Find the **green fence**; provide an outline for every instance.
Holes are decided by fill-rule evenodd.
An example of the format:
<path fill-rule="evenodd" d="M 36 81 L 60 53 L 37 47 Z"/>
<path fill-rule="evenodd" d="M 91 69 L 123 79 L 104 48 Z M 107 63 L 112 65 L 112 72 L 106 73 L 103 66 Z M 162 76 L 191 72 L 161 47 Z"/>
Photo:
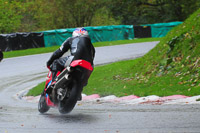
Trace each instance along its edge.
<path fill-rule="evenodd" d="M 118 40 L 122 40 L 133 39 L 134 37 L 133 26 L 131 25 L 120 25 L 116 26 L 105 26 L 89 27 L 85 27 L 86 30 L 88 30 L 90 38 L 91 38 L 92 42 L 110 41 Z M 74 28 L 67 28 L 69 29 L 64 29 L 54 30 L 44 31 L 44 37 L 45 47 L 47 47 L 57 45 L 61 45 L 67 38 L 72 36 L 72 31 L 73 33 Z"/>
<path fill-rule="evenodd" d="M 121 40 L 134 39 L 134 30 L 133 25 L 113 25 L 111 26 L 103 26 L 89 27 L 85 27 L 85 29 L 87 29 L 89 33 L 90 39 L 91 37 L 92 42 L 110 41 Z M 44 41 L 45 47 L 53 46 L 56 45 L 60 45 L 69 37 L 71 37 L 72 33 L 75 28 L 70 28 L 66 29 L 59 29 L 55 30 L 43 31 L 44 35 Z M 172 28 L 182 23 L 183 22 L 171 22 L 169 23 L 162 23 L 154 24 L 142 25 L 145 26 L 151 26 L 151 36 L 154 37 L 162 37 L 166 35 Z"/>
<path fill-rule="evenodd" d="M 142 25 L 145 26 L 151 26 L 151 33 L 152 37 L 163 37 L 174 27 L 178 25 L 184 23 L 182 22 L 170 22 L 168 23 L 160 23 L 152 24 Z"/>
<path fill-rule="evenodd" d="M 51 30 L 42 32 L 44 33 L 44 41 L 45 47 L 48 47 L 57 45 L 61 45 L 67 38 L 72 36 L 72 31 L 73 33 L 74 28 L 68 28 L 70 29 L 65 29 Z"/>

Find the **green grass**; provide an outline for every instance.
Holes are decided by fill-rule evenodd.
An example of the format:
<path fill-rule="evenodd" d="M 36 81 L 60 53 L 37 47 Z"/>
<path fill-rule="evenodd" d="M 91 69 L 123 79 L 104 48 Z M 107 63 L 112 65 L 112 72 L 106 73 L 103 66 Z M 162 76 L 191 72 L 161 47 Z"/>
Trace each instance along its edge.
<path fill-rule="evenodd" d="M 88 84 L 84 89 L 83 93 L 88 94 L 86 95 L 93 94 L 99 94 L 102 96 L 113 95 L 120 96 L 131 95 L 144 96 L 153 95 L 164 96 L 173 95 L 177 94 L 190 96 L 194 95 L 198 95 L 199 93 L 200 86 L 192 86 L 192 81 L 190 81 L 190 76 L 186 76 L 183 78 L 173 75 L 158 76 L 151 77 L 141 76 L 136 73 L 140 69 L 136 67 L 133 67 L 143 60 L 143 58 L 138 58 L 138 59 L 126 61 L 122 61 L 102 66 L 95 67 L 95 68 L 89 80 Z M 37 86 L 35 88 L 31 89 L 27 95 L 31 95 L 36 96 L 40 94 L 44 88 L 45 81 L 41 83 Z M 188 82 L 183 82 L 186 81 Z"/>
<path fill-rule="evenodd" d="M 126 40 L 110 41 L 104 42 L 98 42 L 94 43 L 94 46 L 97 47 L 107 46 L 118 45 L 122 44 L 137 43 L 146 42 L 159 41 L 163 39 L 161 38 L 142 38 L 140 39 Z"/>
<path fill-rule="evenodd" d="M 46 48 L 45 47 L 39 48 L 33 48 L 24 50 L 20 50 L 5 52 L 3 52 L 4 56 L 4 58 L 7 58 L 16 57 L 29 55 L 40 54 L 45 53 L 52 52 L 59 48 L 59 46 L 55 46 Z"/>
<path fill-rule="evenodd" d="M 59 48 L 59 46 L 53 46 L 51 47 L 35 48 L 23 50 L 19 50 L 7 52 L 2 53 L 4 54 L 4 58 L 8 58 L 22 56 L 28 55 L 39 54 L 45 53 L 52 52 Z M 135 43 L 144 42 L 159 41 L 163 39 L 161 38 L 142 38 L 144 39 L 140 39 L 126 40 L 113 41 L 103 42 L 98 42 L 94 43 L 94 46 L 97 47 L 107 46 L 118 45 L 122 44 Z"/>
<path fill-rule="evenodd" d="M 41 94 L 44 89 L 45 85 L 45 82 L 43 82 L 39 84 L 35 87 L 30 90 L 29 91 L 27 95 L 28 96 L 37 96 Z"/>
<path fill-rule="evenodd" d="M 129 95 L 145 96 L 150 95 L 166 96 L 170 95 L 179 94 L 190 96 L 199 94 L 199 92 L 200 86 L 191 86 L 192 82 L 189 81 L 191 77 L 187 76 L 186 75 L 183 79 L 182 77 L 182 82 L 180 82 L 180 77 L 175 76 L 172 74 L 166 75 L 161 77 L 159 76 L 148 77 L 143 75 L 139 76 L 136 72 L 140 69 L 135 66 L 139 63 L 139 62 L 143 60 L 143 58 L 138 58 L 140 59 L 119 62 L 103 66 L 96 67 L 89 81 L 88 86 L 84 89 L 84 93 L 89 94 L 99 93 L 101 96 L 112 95 L 120 96 Z M 184 81 L 188 81 L 189 82 L 184 82 Z"/>

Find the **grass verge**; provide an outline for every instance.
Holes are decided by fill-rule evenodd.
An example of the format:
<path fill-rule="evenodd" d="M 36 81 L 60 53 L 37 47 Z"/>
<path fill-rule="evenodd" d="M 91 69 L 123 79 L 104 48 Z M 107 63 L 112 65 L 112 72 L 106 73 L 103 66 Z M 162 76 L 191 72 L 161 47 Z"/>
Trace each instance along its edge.
<path fill-rule="evenodd" d="M 149 78 L 145 76 L 141 76 L 137 75 L 139 70 L 140 69 L 134 66 L 139 63 L 137 62 L 142 62 L 143 58 L 138 58 L 138 59 L 126 61 L 122 61 L 102 66 L 95 67 L 95 68 L 89 80 L 88 85 L 84 88 L 83 93 L 88 94 L 86 95 L 95 94 L 99 94 L 102 96 L 112 95 L 121 96 L 131 95 L 144 96 L 152 95 L 165 96 L 173 95 L 177 94 L 191 96 L 200 94 L 199 93 L 200 86 L 191 86 L 191 84 L 190 83 L 186 83 L 180 82 L 180 77 L 178 77 L 172 74 L 173 75 L 168 75 L 160 77 L 161 76 L 157 76 Z M 44 86 L 45 82 L 42 82 L 37 86 L 29 91 L 28 95 L 36 96 L 40 94 L 44 88 Z M 181 79 L 184 80 L 189 80 L 191 76 L 186 76 Z"/>

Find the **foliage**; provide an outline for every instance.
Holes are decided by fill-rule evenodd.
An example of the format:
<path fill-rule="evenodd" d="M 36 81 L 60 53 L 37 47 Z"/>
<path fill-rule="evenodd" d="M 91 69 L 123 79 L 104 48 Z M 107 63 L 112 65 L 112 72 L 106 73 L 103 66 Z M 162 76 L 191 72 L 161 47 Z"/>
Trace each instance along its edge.
<path fill-rule="evenodd" d="M 200 1 L 194 0 L 129 0 L 100 0 L 60 0 L 59 1 L 53 0 L 0 0 L 0 7 L 1 11 L 0 16 L 0 33 L 23 32 L 41 31 L 55 29 L 68 28 L 86 26 L 113 25 L 125 24 L 132 25 L 163 22 L 176 21 L 182 21 L 186 19 L 191 13 L 198 9 L 200 5 Z"/>
<path fill-rule="evenodd" d="M 28 0 L 24 3 L 25 5 L 25 12 L 21 15 L 23 15 L 23 17 L 21 21 L 22 25 L 20 26 L 22 27 L 21 30 L 22 32 L 26 32 L 39 31 L 46 30 L 51 27 L 52 28 L 56 28 L 55 23 L 56 23 L 55 20 L 57 19 L 56 15 L 58 15 L 56 11 L 56 4 L 54 0 L 48 1 L 41 0 L 37 0 L 31 1 L 33 0 Z M 59 25 L 59 23 L 56 24 Z"/>
<path fill-rule="evenodd" d="M 111 1 L 113 0 L 109 1 L 112 3 L 110 8 L 111 12 L 116 19 L 121 19 L 121 23 L 124 24 L 135 24 L 133 25 L 152 23 L 164 22 L 177 21 L 183 21 L 187 18 L 188 18 L 190 14 L 197 10 L 200 6 L 200 1 L 193 0 L 187 1 L 189 0 L 133 0 L 125 0 L 123 1 L 119 0 Z"/>
<path fill-rule="evenodd" d="M 97 26 L 112 25 L 118 25 L 122 24 L 120 22 L 120 20 L 114 19 L 114 18 L 111 13 L 110 14 L 108 7 L 107 9 L 105 5 L 104 7 L 101 8 L 96 11 L 96 13 L 92 19 L 91 26 Z"/>
<path fill-rule="evenodd" d="M 104 3 L 104 0 L 98 1 L 100 0 L 75 0 L 73 1 L 69 0 L 67 1 L 65 0 L 60 4 L 64 5 L 63 9 L 68 9 L 70 13 L 72 24 L 74 25 L 73 27 L 81 26 L 79 27 L 89 26 L 91 25 L 92 19 L 95 14 L 96 10 L 102 7 Z M 66 20 L 68 17 L 67 15 Z"/>
<path fill-rule="evenodd" d="M 23 12 L 23 8 L 22 3 L 16 1 L 0 0 L 0 33 L 3 33 L 8 32 L 8 33 L 18 30 L 18 29 L 20 26 L 21 19 L 22 17 L 21 12 Z"/>

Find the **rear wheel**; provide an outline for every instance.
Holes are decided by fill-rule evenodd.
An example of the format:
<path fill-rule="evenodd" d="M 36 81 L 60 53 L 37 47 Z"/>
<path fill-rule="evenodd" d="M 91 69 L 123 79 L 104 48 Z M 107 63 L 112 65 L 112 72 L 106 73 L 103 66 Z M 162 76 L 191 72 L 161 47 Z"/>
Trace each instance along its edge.
<path fill-rule="evenodd" d="M 41 95 L 38 105 L 38 110 L 40 113 L 44 113 L 48 111 L 50 108 L 46 103 L 45 96 L 43 95 Z"/>
<path fill-rule="evenodd" d="M 59 108 L 59 112 L 63 114 L 65 114 L 71 112 L 76 104 L 79 96 L 81 92 L 83 87 L 80 85 L 75 81 L 72 83 L 72 86 L 68 97 L 67 97 L 63 100 L 59 102 L 58 106 Z"/>

